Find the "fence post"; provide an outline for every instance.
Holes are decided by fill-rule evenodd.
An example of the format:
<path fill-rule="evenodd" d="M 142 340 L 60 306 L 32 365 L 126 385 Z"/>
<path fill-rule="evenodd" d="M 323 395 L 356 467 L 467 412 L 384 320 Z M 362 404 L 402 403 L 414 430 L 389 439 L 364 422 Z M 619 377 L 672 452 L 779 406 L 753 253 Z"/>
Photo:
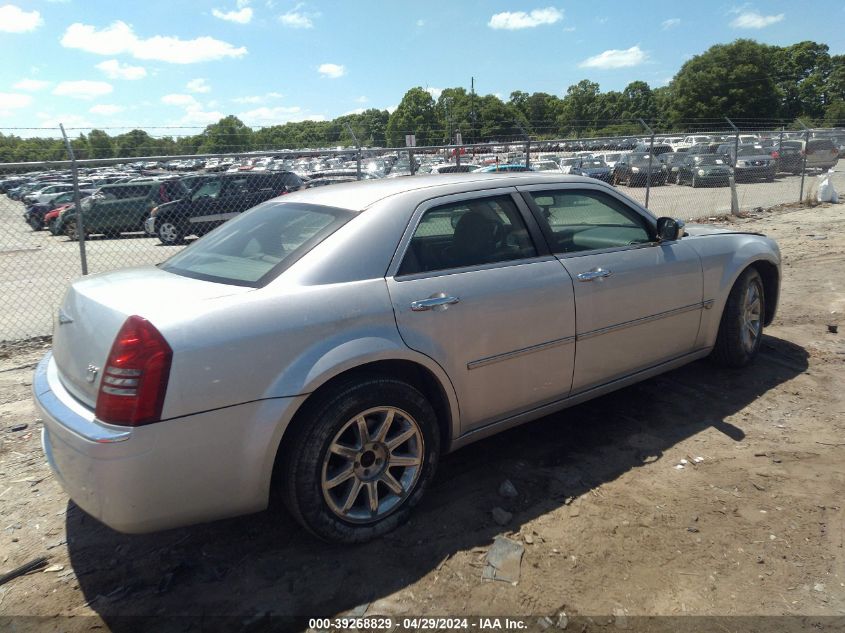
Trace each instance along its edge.
<path fill-rule="evenodd" d="M 803 195 L 804 191 L 806 170 L 807 154 L 809 147 L 809 139 L 810 129 L 799 119 L 795 119 L 802 127 L 805 131 L 805 144 L 803 154 L 801 179 L 799 197 L 798 203 L 801 203 L 803 199 Z"/>
<path fill-rule="evenodd" d="M 362 176 L 361 169 L 361 145 L 350 124 L 347 122 L 345 126 L 348 132 L 351 136 L 356 146 L 356 174 L 357 180 L 361 180 Z"/>
<path fill-rule="evenodd" d="M 731 215 L 738 216 L 740 212 L 736 187 L 736 182 L 735 173 L 729 176 L 729 182 L 731 193 Z M 724 117 L 734 131 L 735 133 L 735 144 L 733 156 L 733 171 L 735 171 L 738 165 L 738 156 L 739 130 L 728 117 Z"/>
<path fill-rule="evenodd" d="M 77 236 L 79 244 L 81 269 L 83 275 L 87 275 L 88 273 L 85 233 L 81 205 L 81 198 L 79 188 L 78 169 L 73 149 L 64 129 L 63 124 L 59 125 L 70 161 L 71 161 L 74 198 L 76 216 Z"/>
<path fill-rule="evenodd" d="M 650 135 L 648 170 L 646 182 L 646 188 L 645 207 L 648 208 L 650 196 L 651 178 L 651 174 L 653 159 L 653 149 L 655 134 L 653 130 L 647 125 L 643 119 L 639 119 L 640 122 Z"/>

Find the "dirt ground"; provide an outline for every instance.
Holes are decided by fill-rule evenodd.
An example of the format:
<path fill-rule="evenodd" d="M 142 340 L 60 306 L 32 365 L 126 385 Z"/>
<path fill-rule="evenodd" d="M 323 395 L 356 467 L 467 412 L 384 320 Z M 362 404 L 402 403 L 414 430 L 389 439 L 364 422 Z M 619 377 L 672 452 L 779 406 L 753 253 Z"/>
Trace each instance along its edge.
<path fill-rule="evenodd" d="M 0 586 L 0 630 L 198 630 L 216 615 L 229 615 L 227 630 L 261 630 L 269 615 L 312 617 L 346 613 L 406 615 L 525 615 L 537 620 L 564 611 L 570 616 L 593 616 L 614 628 L 633 628 L 638 615 L 845 616 L 845 524 L 842 505 L 845 488 L 845 330 L 830 334 L 828 325 L 845 325 L 845 204 L 806 209 L 782 208 L 732 222 L 742 228 L 767 233 L 778 240 L 785 258 L 781 302 L 775 323 L 767 331 L 759 361 L 746 370 L 723 371 L 703 361 L 470 446 L 444 458 L 434 485 L 409 524 L 379 541 L 356 547 L 327 546 L 306 535 L 284 513 L 265 513 L 147 536 L 121 536 L 87 516 L 70 502 L 45 464 L 30 389 L 33 367 L 50 343 L 44 340 L 0 347 L 0 574 L 41 555 L 49 557 L 48 567 Z M 498 534 L 524 548 L 516 582 L 482 581 L 487 553 Z M 195 616 L 152 628 L 126 616 Z M 494 507 L 513 514 L 503 527 L 493 520 Z M 504 480 L 511 481 L 517 496 L 500 494 Z"/>

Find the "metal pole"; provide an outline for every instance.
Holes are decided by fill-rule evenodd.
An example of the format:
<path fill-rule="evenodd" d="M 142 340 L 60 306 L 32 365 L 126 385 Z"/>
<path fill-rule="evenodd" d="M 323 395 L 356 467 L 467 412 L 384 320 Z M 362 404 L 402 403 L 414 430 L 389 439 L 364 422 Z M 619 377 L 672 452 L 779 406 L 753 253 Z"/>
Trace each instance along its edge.
<path fill-rule="evenodd" d="M 356 176 L 359 181 L 362 179 L 361 162 L 361 145 L 350 124 L 347 122 L 345 125 L 346 129 L 353 139 L 356 145 Z"/>
<path fill-rule="evenodd" d="M 87 257 L 85 243 L 85 231 L 84 229 L 79 188 L 78 169 L 73 149 L 64 129 L 63 124 L 60 123 L 60 128 L 69 157 L 71 162 L 74 197 L 76 215 L 77 231 L 80 253 L 80 258 L 82 275 L 88 275 Z"/>
<path fill-rule="evenodd" d="M 809 142 L 810 129 L 799 119 L 795 119 L 802 127 L 805 131 L 805 144 L 803 152 L 802 168 L 799 198 L 798 202 L 800 203 L 803 199 L 806 170 L 807 154 Z"/>
<path fill-rule="evenodd" d="M 784 130 L 784 126 L 782 124 L 781 130 L 779 134 L 778 153 L 778 171 L 780 171 L 780 163 L 782 160 L 782 146 Z"/>
<path fill-rule="evenodd" d="M 526 169 L 530 169 L 530 149 L 531 143 L 530 136 L 522 124 L 518 120 L 515 121 L 517 125 L 520 129 L 525 139 L 525 165 Z"/>
<path fill-rule="evenodd" d="M 735 132 L 735 144 L 733 156 L 733 166 L 734 174 L 729 177 L 729 183 L 731 191 L 731 211 L 732 215 L 738 216 L 740 212 L 737 193 L 736 190 L 736 182 L 735 171 L 738 165 L 739 130 L 728 117 L 724 117 L 731 127 Z"/>
<path fill-rule="evenodd" d="M 646 185 L 645 207 L 648 208 L 650 196 L 651 178 L 651 173 L 653 158 L 653 147 L 655 135 L 654 131 L 647 125 L 643 119 L 639 119 L 639 121 L 648 132 L 650 135 L 649 158 L 648 163 L 648 169 Z"/>

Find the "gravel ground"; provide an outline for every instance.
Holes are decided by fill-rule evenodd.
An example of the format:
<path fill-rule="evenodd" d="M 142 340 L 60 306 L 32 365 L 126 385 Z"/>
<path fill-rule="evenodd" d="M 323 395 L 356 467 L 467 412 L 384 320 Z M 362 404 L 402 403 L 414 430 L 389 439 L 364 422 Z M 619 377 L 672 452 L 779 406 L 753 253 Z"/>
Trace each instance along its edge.
<path fill-rule="evenodd" d="M 827 325 L 845 325 L 845 205 L 824 205 L 813 208 L 781 208 L 732 222 L 742 228 L 767 233 L 779 241 L 785 260 L 780 311 L 766 335 L 758 362 L 742 371 L 721 370 L 703 361 L 488 439 L 444 458 L 433 487 L 410 523 L 382 540 L 357 547 L 327 546 L 307 536 L 284 513 L 266 513 L 145 536 L 122 536 L 87 516 L 70 502 L 45 464 L 30 389 L 33 367 L 50 343 L 43 339 L 0 347 L 0 573 L 45 555 L 48 567 L 0 586 L 0 630 L 197 630 L 222 621 L 226 630 L 274 630 L 264 614 L 304 618 L 349 613 L 404 615 L 523 615 L 539 626 L 542 616 L 591 617 L 586 630 L 638 628 L 636 616 L 839 616 L 812 630 L 845 624 L 845 526 L 842 503 L 845 486 L 845 332 L 830 333 Z M 126 617 L 133 616 L 196 616 L 155 626 Z M 677 626 L 675 630 L 739 630 L 708 619 L 706 627 Z M 742 630 L 775 630 L 775 619 Z M 498 570 L 490 569 L 501 545 L 506 555 Z"/>

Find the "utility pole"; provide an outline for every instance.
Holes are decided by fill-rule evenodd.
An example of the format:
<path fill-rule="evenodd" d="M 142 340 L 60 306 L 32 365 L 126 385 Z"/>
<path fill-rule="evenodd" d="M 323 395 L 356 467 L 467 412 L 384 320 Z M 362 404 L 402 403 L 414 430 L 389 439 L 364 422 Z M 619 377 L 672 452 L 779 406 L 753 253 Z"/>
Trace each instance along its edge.
<path fill-rule="evenodd" d="M 472 136 L 472 143 L 478 143 L 476 132 L 476 119 L 475 102 L 474 81 L 474 77 L 471 77 L 471 116 L 470 114 L 472 129 L 471 128 Z"/>
<path fill-rule="evenodd" d="M 805 142 L 803 154 L 802 169 L 799 199 L 799 204 L 803 199 L 806 170 L 807 154 L 809 142 L 810 129 L 799 119 L 795 120 L 801 125 L 805 132 Z"/>
<path fill-rule="evenodd" d="M 729 177 L 729 183 L 731 191 L 731 209 L 732 215 L 737 216 L 740 214 L 736 184 L 735 171 L 739 161 L 738 160 L 739 130 L 728 117 L 724 117 L 734 131 L 735 133 L 735 138 L 733 158 L 733 172 Z"/>
<path fill-rule="evenodd" d="M 646 188 L 645 207 L 648 208 L 650 195 L 651 181 L 651 176 L 653 157 L 653 147 L 655 135 L 654 131 L 648 126 L 642 118 L 638 119 L 640 123 L 647 131 L 650 135 L 648 170 L 646 184 Z"/>

